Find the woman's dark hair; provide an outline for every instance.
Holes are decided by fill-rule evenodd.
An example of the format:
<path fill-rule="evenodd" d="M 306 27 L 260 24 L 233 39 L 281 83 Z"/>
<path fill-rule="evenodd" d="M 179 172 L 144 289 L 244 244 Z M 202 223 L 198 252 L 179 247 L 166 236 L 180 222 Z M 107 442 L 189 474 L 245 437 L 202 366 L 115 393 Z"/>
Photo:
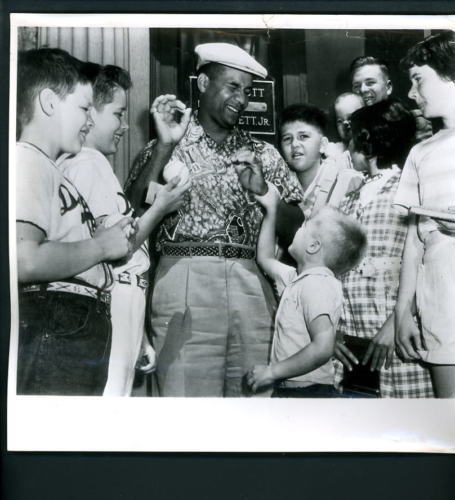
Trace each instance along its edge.
<path fill-rule="evenodd" d="M 403 69 L 407 70 L 413 66 L 420 66 L 427 65 L 434 69 L 440 77 L 445 79 L 455 81 L 455 31 L 444 31 L 444 32 L 428 37 L 411 48 L 402 60 L 400 64 Z"/>
<path fill-rule="evenodd" d="M 351 124 L 353 137 L 354 149 L 368 157 L 377 157 L 377 168 L 389 168 L 393 163 L 402 168 L 410 149 L 415 143 L 416 124 L 415 119 L 411 112 L 396 98 L 389 98 L 370 106 L 359 109 L 351 115 Z"/>

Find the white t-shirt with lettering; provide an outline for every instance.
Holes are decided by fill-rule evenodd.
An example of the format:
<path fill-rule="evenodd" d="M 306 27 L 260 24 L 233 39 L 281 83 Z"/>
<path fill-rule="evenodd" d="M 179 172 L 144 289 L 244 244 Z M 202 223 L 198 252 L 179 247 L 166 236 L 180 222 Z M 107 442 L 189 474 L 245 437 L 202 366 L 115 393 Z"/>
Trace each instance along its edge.
<path fill-rule="evenodd" d="M 16 221 L 31 224 L 43 231 L 46 240 L 62 242 L 78 242 L 92 237 L 95 225 L 94 218 L 86 202 L 76 188 L 61 172 L 55 163 L 43 152 L 31 144 L 19 141 L 16 146 Z M 113 282 L 111 267 L 105 263 L 100 263 L 81 273 L 76 276 L 62 276 L 61 280 L 73 278 L 103 289 L 109 288 Z"/>
<path fill-rule="evenodd" d="M 125 216 L 132 217 L 133 213 L 132 207 L 125 195 L 121 186 L 107 158 L 100 152 L 92 148 L 83 147 L 80 153 L 74 156 L 61 157 L 58 164 L 65 176 L 71 180 L 84 197 L 88 204 L 93 215 L 96 219 L 103 216 L 117 216 L 112 222 L 116 222 Z M 139 275 L 148 270 L 150 264 L 147 244 L 143 244 L 132 256 L 127 263 L 114 267 L 114 273 L 118 274 L 126 271 Z"/>

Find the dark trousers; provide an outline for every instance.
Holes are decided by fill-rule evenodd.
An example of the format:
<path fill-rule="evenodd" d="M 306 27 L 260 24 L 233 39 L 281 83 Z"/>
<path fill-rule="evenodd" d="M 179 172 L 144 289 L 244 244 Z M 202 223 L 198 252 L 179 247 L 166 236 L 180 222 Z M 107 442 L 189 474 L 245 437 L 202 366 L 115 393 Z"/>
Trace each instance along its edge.
<path fill-rule="evenodd" d="M 334 386 L 326 384 L 314 384 L 306 387 L 287 387 L 279 386 L 275 388 L 273 392 L 271 397 L 288 398 L 327 398 L 340 397 Z"/>
<path fill-rule="evenodd" d="M 17 394 L 24 395 L 102 395 L 107 378 L 111 339 L 110 306 L 97 299 L 67 292 L 47 291 L 19 293 L 19 341 L 17 375 Z"/>

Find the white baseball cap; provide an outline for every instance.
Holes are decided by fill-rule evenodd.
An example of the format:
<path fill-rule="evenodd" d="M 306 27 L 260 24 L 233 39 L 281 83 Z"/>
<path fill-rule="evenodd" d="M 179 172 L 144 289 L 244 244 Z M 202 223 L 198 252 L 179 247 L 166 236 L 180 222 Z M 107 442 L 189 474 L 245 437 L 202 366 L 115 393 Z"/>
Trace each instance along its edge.
<path fill-rule="evenodd" d="M 267 76 L 267 70 L 245 51 L 238 46 L 226 43 L 208 43 L 195 46 L 195 52 L 198 57 L 196 68 L 197 70 L 206 64 L 211 63 L 217 63 L 255 75 L 264 78 Z"/>

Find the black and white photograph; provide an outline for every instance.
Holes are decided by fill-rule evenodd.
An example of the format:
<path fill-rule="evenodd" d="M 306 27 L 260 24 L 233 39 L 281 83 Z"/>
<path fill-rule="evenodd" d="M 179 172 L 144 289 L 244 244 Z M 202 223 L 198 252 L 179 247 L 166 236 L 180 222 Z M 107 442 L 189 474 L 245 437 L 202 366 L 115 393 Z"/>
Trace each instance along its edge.
<path fill-rule="evenodd" d="M 446 16 L 188 15 L 15 14 L 11 19 L 10 156 L 9 161 L 11 316 L 11 335 L 8 381 L 8 449 L 22 451 L 361 451 L 454 452 L 455 382 L 455 228 L 455 19 Z"/>

